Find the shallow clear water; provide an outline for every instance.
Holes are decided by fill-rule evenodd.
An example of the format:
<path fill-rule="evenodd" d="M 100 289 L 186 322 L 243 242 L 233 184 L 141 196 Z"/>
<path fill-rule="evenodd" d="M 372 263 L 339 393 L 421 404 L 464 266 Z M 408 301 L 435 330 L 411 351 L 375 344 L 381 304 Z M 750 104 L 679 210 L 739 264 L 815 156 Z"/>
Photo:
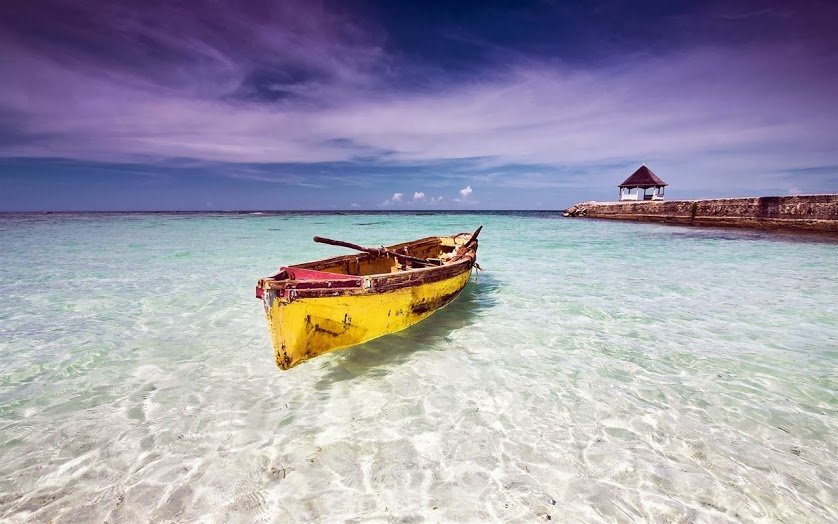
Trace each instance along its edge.
<path fill-rule="evenodd" d="M 623 521 L 836 521 L 838 416 L 838 244 L 746 232 L 565 219 L 554 214 L 470 215 L 0 215 L 0 519 L 143 521 L 212 519 L 240 521 L 369 519 Z M 484 223 L 478 257 L 484 270 L 454 303 L 407 331 L 309 361 L 285 373 L 275 368 L 260 302 L 253 297 L 255 281 L 281 265 L 344 252 L 310 242 L 315 234 L 375 245 L 473 229 Z"/>

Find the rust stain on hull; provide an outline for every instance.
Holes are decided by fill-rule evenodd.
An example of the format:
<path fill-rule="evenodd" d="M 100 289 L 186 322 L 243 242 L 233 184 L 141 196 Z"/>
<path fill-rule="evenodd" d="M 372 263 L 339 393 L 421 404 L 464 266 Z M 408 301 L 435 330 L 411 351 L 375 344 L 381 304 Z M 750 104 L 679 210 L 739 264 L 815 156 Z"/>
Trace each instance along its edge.
<path fill-rule="evenodd" d="M 416 315 L 422 315 L 436 310 L 446 305 L 458 296 L 461 290 L 461 289 L 452 293 L 429 299 L 423 300 L 411 306 L 411 312 Z"/>

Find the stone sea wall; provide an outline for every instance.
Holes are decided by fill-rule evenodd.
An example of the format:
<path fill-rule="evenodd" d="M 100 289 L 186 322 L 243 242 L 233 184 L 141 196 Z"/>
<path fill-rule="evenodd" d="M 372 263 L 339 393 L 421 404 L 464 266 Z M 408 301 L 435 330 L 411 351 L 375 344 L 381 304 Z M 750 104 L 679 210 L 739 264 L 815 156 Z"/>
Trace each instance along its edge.
<path fill-rule="evenodd" d="M 838 193 L 817 195 L 779 196 L 695 200 L 616 202 L 586 202 L 577 204 L 566 210 L 565 216 L 574 216 L 605 219 L 645 221 L 697 226 L 742 227 L 770 230 L 790 230 L 819 232 L 838 236 Z"/>

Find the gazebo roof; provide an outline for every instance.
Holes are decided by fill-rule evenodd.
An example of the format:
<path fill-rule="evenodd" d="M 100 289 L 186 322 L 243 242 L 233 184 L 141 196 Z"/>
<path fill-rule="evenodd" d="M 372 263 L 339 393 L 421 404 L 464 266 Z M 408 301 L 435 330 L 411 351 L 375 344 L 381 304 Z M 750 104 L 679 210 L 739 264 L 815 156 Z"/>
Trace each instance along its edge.
<path fill-rule="evenodd" d="M 625 187 L 632 188 L 644 188 L 664 186 L 668 185 L 657 176 L 648 168 L 644 165 L 642 165 L 621 184 L 617 187 L 623 188 Z"/>

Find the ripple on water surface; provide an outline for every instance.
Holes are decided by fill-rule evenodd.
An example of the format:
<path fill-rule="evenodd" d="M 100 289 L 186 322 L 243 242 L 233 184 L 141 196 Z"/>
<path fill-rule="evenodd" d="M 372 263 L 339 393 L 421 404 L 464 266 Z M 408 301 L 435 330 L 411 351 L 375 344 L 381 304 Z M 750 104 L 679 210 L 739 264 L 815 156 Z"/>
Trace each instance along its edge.
<path fill-rule="evenodd" d="M 838 356 L 838 245 L 754 233 L 560 219 L 555 214 L 481 215 L 69 215 L 0 216 L 0 268 L 0 518 L 16 521 L 41 520 L 333 520 L 351 517 L 428 520 L 578 520 L 836 521 L 836 360 Z M 411 329 L 280 372 L 274 368 L 260 304 L 252 296 L 254 281 L 282 264 L 326 257 L 336 250 L 309 241 L 316 234 L 376 245 L 445 232 L 472 230 L 482 223 L 480 263 L 486 269 L 451 305 Z M 43 238 L 60 239 L 45 250 Z"/>

